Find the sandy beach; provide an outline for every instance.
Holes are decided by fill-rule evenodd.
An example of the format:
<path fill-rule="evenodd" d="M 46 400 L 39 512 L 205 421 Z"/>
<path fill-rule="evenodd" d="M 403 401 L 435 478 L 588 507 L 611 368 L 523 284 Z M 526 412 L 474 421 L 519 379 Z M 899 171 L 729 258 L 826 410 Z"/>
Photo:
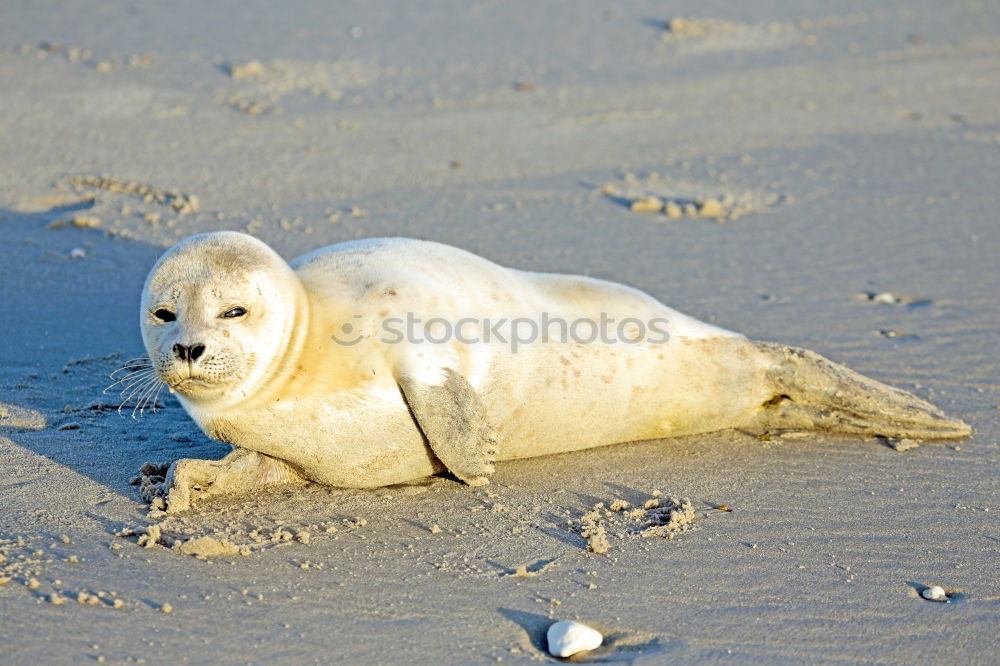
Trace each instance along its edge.
<path fill-rule="evenodd" d="M 0 648 L 0 663 L 252 663 L 447 664 L 548 662 L 544 631 L 555 620 L 579 620 L 604 632 L 605 644 L 583 661 L 644 664 L 761 663 L 1000 664 L 1000 301 L 1000 6 L 983 1 L 569 2 L 192 3 L 6 1 L 0 9 Z M 111 373 L 145 352 L 139 334 L 139 298 L 144 278 L 163 250 L 189 235 L 223 228 L 252 233 L 289 259 L 323 246 L 363 237 L 404 236 L 446 242 L 516 269 L 582 274 L 634 285 L 684 313 L 751 337 L 804 347 L 929 401 L 974 427 L 970 439 L 895 448 L 886 440 L 829 434 L 723 432 L 500 463 L 490 485 L 472 489 L 444 476 L 376 490 L 280 488 L 208 502 L 169 518 L 142 500 L 140 470 L 187 457 L 220 458 L 229 448 L 206 437 L 170 394 L 140 414 L 109 385 Z M 684 529 L 648 539 L 623 509 L 689 500 Z M 592 553 L 581 526 L 598 518 L 607 529 L 608 552 Z M 936 584 L 948 594 L 947 604 L 923 600 L 920 591 Z"/>

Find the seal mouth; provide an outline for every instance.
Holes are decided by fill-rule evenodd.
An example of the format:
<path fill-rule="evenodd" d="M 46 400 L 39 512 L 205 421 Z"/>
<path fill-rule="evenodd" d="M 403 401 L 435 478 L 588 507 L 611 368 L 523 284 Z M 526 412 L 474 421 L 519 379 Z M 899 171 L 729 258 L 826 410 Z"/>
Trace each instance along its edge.
<path fill-rule="evenodd" d="M 218 384 L 211 382 L 199 377 L 187 377 L 167 383 L 170 391 L 185 394 L 196 392 L 200 390 L 213 389 L 219 388 Z"/>

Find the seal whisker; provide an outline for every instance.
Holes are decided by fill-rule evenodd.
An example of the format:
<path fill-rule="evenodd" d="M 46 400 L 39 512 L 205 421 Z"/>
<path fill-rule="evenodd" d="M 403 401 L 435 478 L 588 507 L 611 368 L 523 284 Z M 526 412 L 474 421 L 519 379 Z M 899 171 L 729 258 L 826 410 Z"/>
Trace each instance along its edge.
<path fill-rule="evenodd" d="M 156 402 L 155 402 L 159 392 L 165 384 L 163 381 L 156 381 L 150 385 L 148 389 L 142 395 L 136 406 L 139 410 L 141 416 L 152 401 L 151 411 L 155 411 L 156 406 Z"/>
<path fill-rule="evenodd" d="M 151 383 L 151 384 L 140 397 L 132 411 L 132 418 L 136 419 L 136 410 L 142 416 L 152 397 L 152 407 L 151 411 L 156 412 L 156 399 L 164 383 L 157 378 L 157 381 Z"/>
<path fill-rule="evenodd" d="M 159 394 L 162 389 L 166 384 L 161 382 L 157 387 L 155 393 L 153 394 L 151 411 L 155 413 L 157 410 L 157 402 Z"/>
<path fill-rule="evenodd" d="M 122 391 L 120 403 L 117 411 L 121 414 L 121 409 L 126 405 L 128 401 L 135 397 L 143 395 L 149 389 L 163 382 L 157 376 L 142 379 L 131 385 Z M 127 395 L 124 394 L 128 391 Z"/>
<path fill-rule="evenodd" d="M 136 413 L 142 414 L 141 405 L 142 405 L 146 395 L 155 387 L 155 384 L 146 389 L 146 392 L 141 395 L 136 401 L 131 412 L 131 417 L 134 421 L 137 418 Z"/>
<path fill-rule="evenodd" d="M 153 374 L 135 378 L 121 388 L 119 392 L 119 399 L 122 403 L 135 396 L 151 383 L 159 380 L 158 376 L 155 373 Z"/>
<path fill-rule="evenodd" d="M 121 367 L 112 372 L 110 376 L 114 376 L 123 371 L 129 371 L 129 372 L 152 368 L 153 366 L 150 357 L 135 357 L 124 362 Z"/>
<path fill-rule="evenodd" d="M 150 365 L 145 367 L 131 368 L 122 368 L 110 374 L 108 378 L 119 380 L 139 373 L 155 371 Z"/>
<path fill-rule="evenodd" d="M 158 378 L 158 376 L 154 373 L 139 377 L 133 378 L 128 384 L 124 385 L 119 393 L 119 397 L 126 398 L 127 393 L 129 398 L 133 395 L 135 390 Z"/>
<path fill-rule="evenodd" d="M 124 362 L 122 366 L 110 373 L 109 378 L 114 381 L 101 392 L 107 394 L 111 389 L 124 384 L 121 394 L 131 388 L 135 383 L 145 379 L 156 372 L 151 360 L 149 357 L 144 356 L 130 359 Z"/>
<path fill-rule="evenodd" d="M 110 374 L 108 378 L 115 380 L 115 383 L 127 380 L 128 378 L 141 373 L 147 373 L 154 370 L 150 367 L 145 368 L 131 369 L 121 368 Z M 122 375 L 121 373 L 128 370 L 127 374 Z"/>
<path fill-rule="evenodd" d="M 155 385 L 155 382 L 150 381 L 136 387 L 126 396 L 119 401 L 118 412 L 121 413 L 121 410 L 127 406 L 128 402 L 132 400 L 132 398 L 139 396 L 151 386 Z"/>
<path fill-rule="evenodd" d="M 117 386 L 124 384 L 126 386 L 121 390 L 123 391 L 136 382 L 156 374 L 156 371 L 152 369 L 145 369 L 147 370 L 136 371 L 118 379 L 114 382 L 103 389 L 103 393 L 106 393 Z"/>
<path fill-rule="evenodd" d="M 135 366 L 144 365 L 148 366 L 151 365 L 151 359 L 147 356 L 142 356 L 129 359 L 123 362 L 123 367 L 126 368 Z"/>

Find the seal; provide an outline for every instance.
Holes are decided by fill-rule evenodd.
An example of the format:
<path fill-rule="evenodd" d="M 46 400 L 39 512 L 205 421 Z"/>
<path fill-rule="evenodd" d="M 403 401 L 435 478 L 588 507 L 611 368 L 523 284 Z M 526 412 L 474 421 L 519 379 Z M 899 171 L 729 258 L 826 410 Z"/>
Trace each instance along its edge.
<path fill-rule="evenodd" d="M 446 472 L 473 486 L 487 483 L 497 461 L 559 453 L 622 442 L 655 439 L 735 428 L 753 431 L 817 429 L 860 434 L 924 439 L 964 437 L 971 428 L 909 393 L 881 384 L 809 351 L 759 341 L 693 319 L 628 286 L 579 276 L 535 273 L 505 268 L 463 250 L 433 242 L 398 238 L 352 241 L 320 249 L 288 263 L 262 241 L 238 232 L 217 232 L 190 237 L 169 249 L 152 268 L 142 292 L 141 331 L 151 366 L 207 436 L 233 445 L 234 451 L 219 461 L 181 459 L 167 472 L 168 512 L 184 511 L 198 498 L 279 483 L 308 481 L 342 487 L 378 487 Z"/>

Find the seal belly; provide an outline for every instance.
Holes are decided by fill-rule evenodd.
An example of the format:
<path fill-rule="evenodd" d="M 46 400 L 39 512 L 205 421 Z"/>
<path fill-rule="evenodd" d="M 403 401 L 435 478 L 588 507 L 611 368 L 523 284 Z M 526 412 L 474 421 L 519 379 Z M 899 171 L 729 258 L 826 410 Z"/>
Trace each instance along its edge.
<path fill-rule="evenodd" d="M 766 393 L 762 369 L 758 368 L 746 339 L 735 336 L 712 338 L 673 338 L 663 345 L 541 345 L 504 372 L 518 376 L 518 387 L 507 387 L 503 393 L 521 398 L 514 405 L 492 403 L 502 438 L 500 460 L 558 453 L 623 442 L 694 434 L 738 426 L 752 418 Z"/>

